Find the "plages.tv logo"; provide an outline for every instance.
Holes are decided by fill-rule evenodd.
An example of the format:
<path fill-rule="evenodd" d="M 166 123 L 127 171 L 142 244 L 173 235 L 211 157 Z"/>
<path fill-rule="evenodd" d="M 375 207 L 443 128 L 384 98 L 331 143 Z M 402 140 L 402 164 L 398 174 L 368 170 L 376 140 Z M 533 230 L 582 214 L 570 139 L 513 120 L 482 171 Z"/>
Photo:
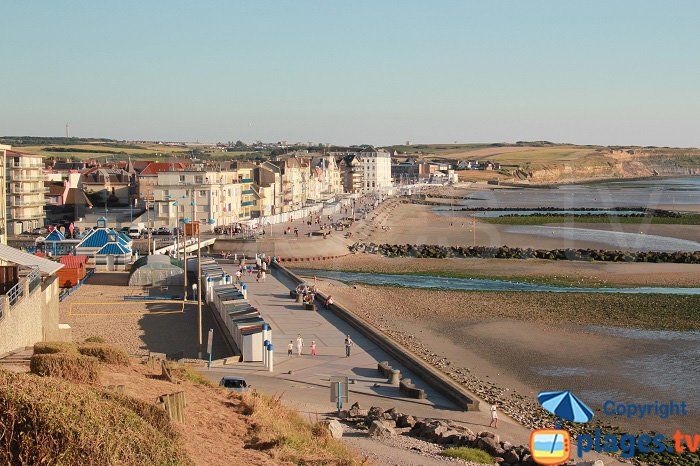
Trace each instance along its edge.
<path fill-rule="evenodd" d="M 532 459 L 538 464 L 547 466 L 563 464 L 571 458 L 571 439 L 568 431 L 560 429 L 558 424 L 555 429 L 537 429 L 532 432 L 530 438 L 530 448 Z M 543 408 L 562 419 L 580 423 L 589 422 L 593 417 L 593 411 L 569 391 L 554 391 L 552 392 L 541 392 L 538 396 L 538 400 Z"/>

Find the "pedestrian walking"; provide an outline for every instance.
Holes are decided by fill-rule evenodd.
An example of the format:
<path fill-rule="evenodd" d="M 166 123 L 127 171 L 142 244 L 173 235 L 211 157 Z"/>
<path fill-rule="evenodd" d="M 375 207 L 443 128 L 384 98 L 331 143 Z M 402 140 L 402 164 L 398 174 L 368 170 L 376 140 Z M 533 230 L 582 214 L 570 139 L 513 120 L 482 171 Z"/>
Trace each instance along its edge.
<path fill-rule="evenodd" d="M 498 420 L 498 414 L 496 405 L 495 404 L 490 406 L 491 420 L 489 426 L 490 427 L 493 425 L 494 428 L 497 428 Z"/>
<path fill-rule="evenodd" d="M 317 356 L 316 342 L 314 341 L 312 341 L 311 346 L 311 355 L 313 356 Z"/>
<path fill-rule="evenodd" d="M 291 339 L 288 345 L 288 357 L 291 357 L 293 353 L 293 342 Z"/>
<path fill-rule="evenodd" d="M 260 282 L 260 280 L 262 276 L 262 270 L 258 270 L 257 274 L 256 275 L 256 282 Z"/>
<path fill-rule="evenodd" d="M 350 357 L 351 352 L 351 348 L 353 345 L 354 344 L 349 335 L 347 335 L 345 339 L 345 345 L 346 353 L 346 357 Z"/>
<path fill-rule="evenodd" d="M 303 345 L 303 339 L 301 335 L 299 334 L 296 340 L 296 344 L 297 356 L 301 356 L 302 355 Z"/>
<path fill-rule="evenodd" d="M 240 284 L 241 282 L 242 273 L 240 269 L 238 271 L 237 269 L 235 276 L 236 274 L 236 283 Z"/>

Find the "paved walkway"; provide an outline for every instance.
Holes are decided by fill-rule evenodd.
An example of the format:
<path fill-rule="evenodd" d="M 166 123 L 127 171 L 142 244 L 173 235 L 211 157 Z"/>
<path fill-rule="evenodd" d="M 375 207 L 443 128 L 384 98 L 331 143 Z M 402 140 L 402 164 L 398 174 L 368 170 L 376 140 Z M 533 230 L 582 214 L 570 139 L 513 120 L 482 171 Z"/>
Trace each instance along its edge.
<path fill-rule="evenodd" d="M 359 402 L 362 408 L 380 406 L 385 409 L 395 407 L 398 411 L 417 416 L 453 420 L 475 431 L 490 430 L 499 433 L 501 437 L 515 444 L 528 445 L 530 430 L 501 414 L 498 429 L 488 428 L 490 417 L 487 404 L 482 402 L 478 412 L 465 412 L 433 389 L 423 380 L 407 370 L 391 358 L 381 349 L 358 333 L 349 325 L 328 310 L 306 311 L 288 295 L 294 284 L 285 276 L 274 270 L 264 283 L 258 283 L 250 275 L 242 280 L 248 285 L 250 302 L 258 307 L 266 320 L 272 327 L 274 351 L 274 373 L 267 372 L 261 363 L 242 363 L 201 370 L 204 376 L 217 383 L 223 375 L 243 375 L 256 389 L 269 394 L 283 394 L 283 401 L 315 421 L 319 415 L 334 413 L 335 405 L 330 400 L 329 377 L 333 375 L 346 376 L 356 381 L 350 387 L 350 403 Z M 419 400 L 402 397 L 398 387 L 387 385 L 386 378 L 378 375 L 377 366 L 378 361 L 389 361 L 393 367 L 401 370 L 402 376 L 411 378 L 417 386 L 426 390 L 427 400 Z M 305 341 L 302 357 L 287 357 L 287 346 L 291 339 L 294 343 L 299 333 Z M 350 358 L 345 358 L 344 337 L 349 333 L 355 344 Z M 318 356 L 311 357 L 309 348 L 312 340 L 316 340 Z M 620 464 L 610 458 L 593 455 L 589 459 L 604 459 L 606 464 Z M 236 265 L 222 265 L 226 272 L 235 275 Z"/>
<path fill-rule="evenodd" d="M 328 407 L 324 412 L 332 412 L 334 405 L 330 402 L 329 377 L 335 375 L 347 376 L 356 382 L 350 385 L 350 403 L 358 400 L 365 409 L 374 404 L 386 408 L 394 407 L 409 414 L 427 417 L 450 419 L 463 422 L 474 430 L 484 430 L 489 422 L 488 406 L 482 404 L 480 412 L 465 412 L 430 386 L 420 377 L 401 366 L 379 347 L 355 331 L 351 326 L 331 312 L 322 309 L 316 312 L 303 310 L 302 306 L 288 296 L 293 284 L 287 277 L 275 271 L 264 283 L 257 283 L 252 276 L 243 279 L 248 286 L 250 302 L 258 307 L 266 320 L 272 327 L 272 340 L 274 348 L 274 373 L 265 372 L 262 363 L 241 363 L 209 371 L 211 380 L 216 380 L 226 373 L 245 375 L 261 390 L 272 393 L 286 391 L 301 403 L 307 403 L 309 410 L 318 410 L 319 405 Z M 404 397 L 397 387 L 386 384 L 386 378 L 379 375 L 376 364 L 381 361 L 389 361 L 394 368 L 401 370 L 402 377 L 409 377 L 419 388 L 426 390 L 427 400 L 418 400 Z M 516 442 L 526 444 L 530 431 L 501 415 L 502 420 L 499 431 Z M 287 347 L 290 341 L 295 342 L 299 333 L 305 341 L 302 357 L 287 357 Z M 345 357 L 344 336 L 349 334 L 355 343 L 350 358 Z M 309 354 L 312 339 L 316 341 L 318 356 L 314 357 Z M 222 265 L 228 273 L 235 274 L 236 266 Z"/>

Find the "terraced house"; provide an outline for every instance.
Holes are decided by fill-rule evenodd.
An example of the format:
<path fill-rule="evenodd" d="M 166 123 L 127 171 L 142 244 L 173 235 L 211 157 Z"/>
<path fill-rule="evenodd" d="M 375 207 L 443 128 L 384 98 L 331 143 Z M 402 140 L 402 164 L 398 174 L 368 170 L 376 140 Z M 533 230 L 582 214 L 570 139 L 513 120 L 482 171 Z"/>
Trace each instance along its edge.
<path fill-rule="evenodd" d="M 7 226 L 11 235 L 17 235 L 45 225 L 45 192 L 42 156 L 7 149 L 5 162 L 6 186 Z"/>

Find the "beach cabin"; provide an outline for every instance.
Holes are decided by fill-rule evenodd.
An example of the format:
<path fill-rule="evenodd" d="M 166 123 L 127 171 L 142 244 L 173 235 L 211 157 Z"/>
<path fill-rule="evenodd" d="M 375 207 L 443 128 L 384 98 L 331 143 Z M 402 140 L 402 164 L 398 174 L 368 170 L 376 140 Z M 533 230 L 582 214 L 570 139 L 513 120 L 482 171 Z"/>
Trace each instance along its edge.
<path fill-rule="evenodd" d="M 77 254 L 94 258 L 95 266 L 97 270 L 115 271 L 123 271 L 127 270 L 132 260 L 132 240 L 119 232 L 106 227 L 106 219 L 102 217 L 98 219 L 98 227 L 87 234 L 78 244 L 75 248 Z"/>
<path fill-rule="evenodd" d="M 64 288 L 71 288 L 84 278 L 87 272 L 87 262 L 89 258 L 86 256 L 69 256 L 61 256 L 59 262 L 65 266 L 63 268 L 58 270 L 57 273 L 59 287 Z"/>

